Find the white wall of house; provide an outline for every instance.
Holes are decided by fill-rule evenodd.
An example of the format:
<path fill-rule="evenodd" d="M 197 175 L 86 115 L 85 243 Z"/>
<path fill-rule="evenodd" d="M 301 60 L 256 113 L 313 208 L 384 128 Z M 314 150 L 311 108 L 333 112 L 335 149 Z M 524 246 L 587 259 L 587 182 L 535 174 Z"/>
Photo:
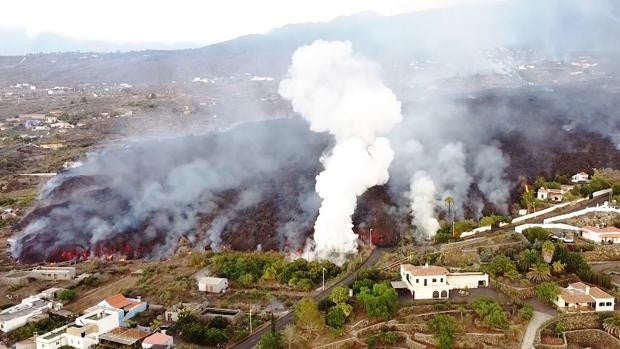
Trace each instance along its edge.
<path fill-rule="evenodd" d="M 489 276 L 485 273 L 472 272 L 470 273 L 451 273 L 447 275 L 447 282 L 452 288 L 459 289 L 485 287 L 489 285 Z"/>
<path fill-rule="evenodd" d="M 198 280 L 198 285 L 199 291 L 215 293 L 220 293 L 225 291 L 228 287 L 228 280 L 225 278 L 221 278 L 203 277 Z"/>
<path fill-rule="evenodd" d="M 69 334 L 65 334 L 64 339 L 67 344 L 66 345 L 70 346 L 77 349 L 87 349 L 94 346 L 98 344 L 98 341 L 95 337 L 88 335 L 84 337 Z"/>
<path fill-rule="evenodd" d="M 53 307 L 53 302 L 49 301 L 44 301 L 37 297 L 33 296 L 25 299 L 19 304 L 4 310 L 0 313 L 0 331 L 5 333 L 26 325 L 29 319 L 42 314 L 46 312 Z"/>
<path fill-rule="evenodd" d="M 615 302 L 614 298 L 595 298 L 596 302 L 595 310 L 598 311 L 614 311 L 615 303 Z"/>
<path fill-rule="evenodd" d="M 64 326 L 47 333 L 40 336 L 37 336 L 35 340 L 37 349 L 57 349 L 61 347 L 67 345 L 66 336 L 64 335 L 66 330 L 69 326 Z"/>
<path fill-rule="evenodd" d="M 114 309 L 99 309 L 94 311 L 88 312 L 82 316 L 76 318 L 75 323 L 78 326 L 84 326 L 92 324 L 97 326 L 97 335 L 99 335 L 110 331 L 115 328 L 120 326 L 120 319 L 122 315 L 123 311 Z M 101 317 L 94 319 L 93 316 L 101 313 Z"/>

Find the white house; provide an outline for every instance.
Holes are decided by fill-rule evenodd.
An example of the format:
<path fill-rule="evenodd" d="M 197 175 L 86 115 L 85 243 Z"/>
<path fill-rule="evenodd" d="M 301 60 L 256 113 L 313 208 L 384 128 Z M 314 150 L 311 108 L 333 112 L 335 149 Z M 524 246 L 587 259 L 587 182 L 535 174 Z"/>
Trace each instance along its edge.
<path fill-rule="evenodd" d="M 439 266 L 429 266 L 428 264 L 423 266 L 414 266 L 410 264 L 401 264 L 400 270 L 402 281 L 391 283 L 396 288 L 406 288 L 411 292 L 413 299 L 444 299 L 449 297 L 450 290 L 457 289 L 475 288 L 488 286 L 488 274 L 479 272 L 451 273 L 446 268 Z"/>
<path fill-rule="evenodd" d="M 173 337 L 161 332 L 157 332 L 145 338 L 142 343 L 142 348 L 147 349 L 155 347 L 158 348 L 171 348 L 173 345 Z"/>
<path fill-rule="evenodd" d="M 613 227 L 597 228 L 599 227 L 586 226 L 581 229 L 581 236 L 585 239 L 590 240 L 597 243 L 608 243 L 613 244 L 620 243 L 620 229 Z"/>
<path fill-rule="evenodd" d="M 5 333 L 26 325 L 28 321 L 42 315 L 52 309 L 62 309 L 62 304 L 53 301 L 54 292 L 44 291 L 40 294 L 28 297 L 22 300 L 21 303 L 3 310 L 0 313 L 0 331 Z M 54 291 L 58 289 L 50 289 Z"/>
<path fill-rule="evenodd" d="M 596 287 L 592 287 L 581 282 L 580 282 L 570 284 L 567 288 L 561 288 L 560 293 L 554 303 L 558 308 L 559 310 L 568 311 L 575 311 L 579 310 L 584 311 L 614 311 L 615 302 L 614 297 Z"/>
<path fill-rule="evenodd" d="M 198 278 L 198 287 L 199 291 L 209 292 L 214 293 L 221 293 L 225 292 L 228 287 L 228 281 L 226 278 L 208 277 L 205 276 Z"/>
<path fill-rule="evenodd" d="M 128 298 L 121 294 L 118 294 L 107 298 L 98 303 L 96 306 L 86 309 L 86 313 L 97 311 L 101 308 L 116 310 L 118 317 L 120 326 L 125 326 L 125 322 L 148 308 L 148 304 L 140 299 L 142 298 Z"/>
<path fill-rule="evenodd" d="M 69 346 L 78 349 L 87 349 L 96 346 L 99 342 L 99 337 L 103 334 L 111 331 L 120 326 L 119 319 L 123 312 L 124 311 L 110 308 L 94 307 L 94 309 L 75 319 L 75 326 L 67 325 L 36 337 L 35 341 L 38 349 L 55 349 L 64 346 Z"/>
<path fill-rule="evenodd" d="M 543 187 L 539 188 L 537 195 L 537 200 L 550 200 L 556 202 L 561 202 L 563 199 L 563 195 L 568 192 L 572 190 L 575 186 L 567 185 L 561 185 L 560 189 L 550 189 Z"/>
<path fill-rule="evenodd" d="M 583 172 L 579 172 L 571 177 L 571 182 L 574 183 L 579 183 L 586 182 L 589 180 L 589 176 L 587 173 Z"/>

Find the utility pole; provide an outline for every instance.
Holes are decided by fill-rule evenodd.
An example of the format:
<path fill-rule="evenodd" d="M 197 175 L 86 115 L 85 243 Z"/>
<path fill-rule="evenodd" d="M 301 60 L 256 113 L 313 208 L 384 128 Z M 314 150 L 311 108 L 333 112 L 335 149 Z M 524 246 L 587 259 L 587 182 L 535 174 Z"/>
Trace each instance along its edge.
<path fill-rule="evenodd" d="M 326 270 L 323 266 L 322 271 L 322 289 L 324 292 L 325 288 L 325 272 Z"/>
<path fill-rule="evenodd" d="M 372 234 L 373 228 L 370 228 L 369 235 L 369 242 L 371 247 L 373 246 L 372 239 Z"/>
<path fill-rule="evenodd" d="M 250 336 L 252 333 L 252 309 L 250 309 L 249 314 L 249 320 Z"/>

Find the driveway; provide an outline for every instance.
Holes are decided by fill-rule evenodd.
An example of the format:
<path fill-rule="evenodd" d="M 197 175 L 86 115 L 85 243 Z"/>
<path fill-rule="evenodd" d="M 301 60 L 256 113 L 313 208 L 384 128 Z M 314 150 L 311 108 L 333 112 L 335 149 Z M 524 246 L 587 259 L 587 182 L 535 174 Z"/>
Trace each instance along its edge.
<path fill-rule="evenodd" d="M 543 323 L 552 318 L 553 316 L 547 313 L 538 311 L 534 311 L 533 316 L 528 325 L 521 343 L 521 349 L 534 349 L 534 343 L 536 335 L 537 330 L 543 325 Z"/>

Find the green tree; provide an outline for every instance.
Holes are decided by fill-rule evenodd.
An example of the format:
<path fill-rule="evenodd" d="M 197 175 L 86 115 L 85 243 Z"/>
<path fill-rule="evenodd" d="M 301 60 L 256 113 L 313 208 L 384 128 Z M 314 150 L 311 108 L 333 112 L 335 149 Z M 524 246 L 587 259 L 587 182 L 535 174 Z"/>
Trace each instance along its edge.
<path fill-rule="evenodd" d="M 370 317 L 387 319 L 392 314 L 396 311 L 398 303 L 398 296 L 396 292 L 392 287 L 385 283 L 378 283 L 373 286 L 372 290 L 365 287 L 362 288 L 357 298 L 364 308 L 366 312 Z"/>
<path fill-rule="evenodd" d="M 509 322 L 506 314 L 499 304 L 490 298 L 486 297 L 482 297 L 475 300 L 472 304 L 472 308 L 480 318 L 485 325 L 491 328 L 505 329 L 508 328 Z"/>
<path fill-rule="evenodd" d="M 555 300 L 556 300 L 558 295 L 560 291 L 558 286 L 553 282 L 543 282 L 536 286 L 536 295 L 540 300 L 552 305 Z"/>
<path fill-rule="evenodd" d="M 535 249 L 524 249 L 519 255 L 519 266 L 520 266 L 522 270 L 526 271 L 530 269 L 532 265 L 536 264 L 537 263 L 541 261 L 540 257 L 538 253 Z"/>
<path fill-rule="evenodd" d="M 559 321 L 558 321 L 555 326 L 554 329 L 555 334 L 559 337 L 566 331 L 566 326 L 563 322 Z"/>
<path fill-rule="evenodd" d="M 504 275 L 512 270 L 516 270 L 516 265 L 511 259 L 504 255 L 496 255 L 491 261 L 491 262 L 486 265 L 486 271 L 493 276 L 498 275 Z"/>
<path fill-rule="evenodd" d="M 302 328 L 315 331 L 323 327 L 323 319 L 321 314 L 318 309 L 317 304 L 312 298 L 306 297 L 300 300 L 297 304 L 295 308 L 295 321 L 296 325 Z"/>
<path fill-rule="evenodd" d="M 526 229 L 524 230 L 524 234 L 530 243 L 534 243 L 537 240 L 543 242 L 541 241 L 549 240 L 550 236 L 550 232 L 546 229 L 541 227 L 531 227 L 533 228 Z"/>
<path fill-rule="evenodd" d="M 58 297 L 59 300 L 69 302 L 76 298 L 76 292 L 72 289 L 63 289 L 63 290 L 59 292 Z"/>
<path fill-rule="evenodd" d="M 528 321 L 533 317 L 533 307 L 529 304 L 525 304 L 519 311 L 519 315 L 521 318 L 522 319 Z"/>
<path fill-rule="evenodd" d="M 329 299 L 333 301 L 336 304 L 342 303 L 346 303 L 348 301 L 349 297 L 349 289 L 345 287 L 341 286 L 336 286 L 332 291 L 329 297 Z"/>
<path fill-rule="evenodd" d="M 544 263 L 537 263 L 531 267 L 529 272 L 527 274 L 527 278 L 532 281 L 535 282 L 540 282 L 549 280 L 551 277 L 549 265 Z"/>
<path fill-rule="evenodd" d="M 343 311 L 338 307 L 332 307 L 328 313 L 326 319 L 327 325 L 338 332 L 340 332 L 345 328 L 346 317 Z"/>
<path fill-rule="evenodd" d="M 454 347 L 455 342 L 454 337 L 454 333 L 456 332 L 457 326 L 456 320 L 451 316 L 443 314 L 438 315 L 434 315 L 428 322 L 429 329 L 436 335 L 438 343 L 439 348 L 444 349 L 449 349 Z"/>

